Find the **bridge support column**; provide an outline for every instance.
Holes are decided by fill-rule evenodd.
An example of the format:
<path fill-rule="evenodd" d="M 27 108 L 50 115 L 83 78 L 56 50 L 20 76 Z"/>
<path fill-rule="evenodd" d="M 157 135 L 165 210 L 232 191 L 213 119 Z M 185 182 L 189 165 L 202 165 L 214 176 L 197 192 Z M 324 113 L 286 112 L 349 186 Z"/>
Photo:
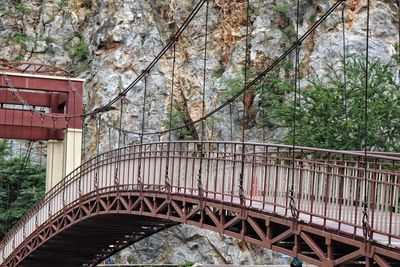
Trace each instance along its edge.
<path fill-rule="evenodd" d="M 68 175 L 70 173 L 75 169 L 80 166 L 81 162 L 81 158 L 82 136 L 82 130 L 80 129 L 74 129 L 68 128 L 70 129 L 66 129 L 65 133 L 64 146 L 64 169 L 63 167 L 64 173 L 63 177 L 64 176 Z"/>
<path fill-rule="evenodd" d="M 65 132 L 65 137 L 63 141 L 53 140 L 48 140 L 47 159 L 46 184 L 46 193 L 50 190 L 66 176 L 70 173 L 76 168 L 80 166 L 81 160 L 82 131 L 81 129 L 80 129 L 66 129 Z"/>
<path fill-rule="evenodd" d="M 56 140 L 48 140 L 47 155 L 46 178 L 46 192 L 47 192 L 63 179 L 63 160 L 64 142 Z"/>

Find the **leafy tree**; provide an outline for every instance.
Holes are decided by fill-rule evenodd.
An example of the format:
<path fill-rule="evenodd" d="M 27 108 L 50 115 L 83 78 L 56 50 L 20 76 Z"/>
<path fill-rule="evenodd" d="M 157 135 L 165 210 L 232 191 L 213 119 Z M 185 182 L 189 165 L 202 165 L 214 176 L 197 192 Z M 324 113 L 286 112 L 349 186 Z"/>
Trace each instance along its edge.
<path fill-rule="evenodd" d="M 3 238 L 5 234 L 26 212 L 31 207 L 44 196 L 45 190 L 45 168 L 38 164 L 32 162 L 28 159 L 24 157 L 11 157 L 11 150 L 8 142 L 0 139 L 0 226 L 0 238 Z"/>
<path fill-rule="evenodd" d="M 280 78 L 278 73 L 274 72 L 268 74 L 262 83 L 254 87 L 255 88 L 260 97 L 260 104 L 258 108 L 262 113 L 263 123 L 263 127 L 273 130 L 277 128 L 282 127 L 281 122 L 283 113 L 281 111 L 282 106 L 286 106 L 287 98 L 288 94 L 293 91 L 293 85 L 290 81 Z"/>
<path fill-rule="evenodd" d="M 365 77 L 365 59 L 358 56 L 349 59 L 346 68 L 347 77 L 346 91 L 343 80 L 343 70 L 332 66 L 327 74 L 322 77 L 316 77 L 310 80 L 307 88 L 300 89 L 296 110 L 296 117 L 293 116 L 294 106 L 294 100 L 286 101 L 287 97 L 281 98 L 289 91 L 294 89 L 278 79 L 274 79 L 267 87 L 270 95 L 266 94 L 262 96 L 262 106 L 267 110 L 265 120 L 270 116 L 277 118 L 282 127 L 289 129 L 284 141 L 292 144 L 293 128 L 293 121 L 296 120 L 295 145 L 336 149 L 362 150 L 364 137 Z M 381 63 L 378 59 L 371 62 L 369 72 L 367 137 L 368 149 L 378 151 L 400 151 L 400 85 L 397 83 L 390 65 Z M 274 87 L 277 92 L 271 91 Z"/>
<path fill-rule="evenodd" d="M 167 129 L 169 129 L 169 127 L 174 128 L 182 126 L 186 124 L 185 119 L 185 114 L 181 109 L 181 108 L 177 102 L 175 102 L 172 108 L 171 118 L 171 122 L 169 119 L 169 113 L 168 115 L 168 119 L 163 120 L 162 122 L 163 126 Z M 190 130 L 186 127 L 179 129 L 178 134 L 178 138 L 179 140 L 183 140 L 191 137 L 190 134 Z"/>

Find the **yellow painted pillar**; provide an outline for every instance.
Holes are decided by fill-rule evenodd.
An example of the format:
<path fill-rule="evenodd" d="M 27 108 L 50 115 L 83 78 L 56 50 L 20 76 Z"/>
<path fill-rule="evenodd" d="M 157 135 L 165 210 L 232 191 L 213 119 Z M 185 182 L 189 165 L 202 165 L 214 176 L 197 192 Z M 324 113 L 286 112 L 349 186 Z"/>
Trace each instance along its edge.
<path fill-rule="evenodd" d="M 69 174 L 75 169 L 81 165 L 81 158 L 82 136 L 82 130 L 80 129 L 68 129 L 65 131 L 64 148 L 64 176 L 68 175 Z"/>
<path fill-rule="evenodd" d="M 63 160 L 64 142 L 56 140 L 49 140 L 47 150 L 47 157 L 46 180 L 46 192 L 47 192 L 63 179 Z"/>
<path fill-rule="evenodd" d="M 46 192 L 47 192 L 56 185 L 64 178 L 75 169 L 80 166 L 81 162 L 82 129 L 66 129 L 65 132 L 65 137 L 63 141 L 53 140 L 48 140 L 47 158 L 46 181 Z"/>

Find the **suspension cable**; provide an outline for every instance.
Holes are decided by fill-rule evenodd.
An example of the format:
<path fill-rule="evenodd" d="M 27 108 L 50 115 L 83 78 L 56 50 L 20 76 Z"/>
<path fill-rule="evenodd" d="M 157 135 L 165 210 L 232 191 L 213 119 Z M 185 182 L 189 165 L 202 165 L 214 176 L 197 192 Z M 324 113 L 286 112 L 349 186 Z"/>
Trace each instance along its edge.
<path fill-rule="evenodd" d="M 123 110 L 124 105 L 123 100 L 124 102 L 124 96 L 123 96 L 120 101 L 121 101 L 120 104 L 120 112 L 119 121 L 118 138 L 118 149 L 122 148 L 121 147 L 121 140 L 122 130 L 123 132 L 122 127 Z"/>
<path fill-rule="evenodd" d="M 244 79 L 244 86 L 245 90 L 244 90 L 242 98 L 243 106 L 242 129 L 242 133 L 241 140 L 242 144 L 241 163 L 241 170 L 239 178 L 239 193 L 240 203 L 243 207 L 245 204 L 245 199 L 243 185 L 244 176 L 245 160 L 245 153 L 246 155 L 245 146 L 245 128 L 247 115 L 246 98 L 246 94 L 249 88 L 247 88 L 248 80 L 250 59 L 249 56 L 249 35 L 250 13 L 250 0 L 247 0 L 246 15 L 246 22 L 245 51 L 245 56 Z"/>
<path fill-rule="evenodd" d="M 232 103 L 229 103 L 229 109 L 230 125 L 230 140 L 233 141 L 233 120 L 232 107 Z"/>
<path fill-rule="evenodd" d="M 100 147 L 101 128 L 101 119 L 102 113 L 98 113 L 97 119 L 95 116 L 96 130 L 96 141 L 95 139 L 96 145 L 96 163 L 97 167 L 96 168 L 94 184 L 96 191 L 99 189 L 99 185 L 98 172 L 100 160 L 99 156 L 100 154 L 100 150 L 99 145 Z M 79 179 L 79 189 L 81 185 L 80 186 L 81 181 Z"/>
<path fill-rule="evenodd" d="M 205 42 L 203 65 L 203 77 L 202 100 L 202 117 L 204 117 L 205 113 L 205 95 L 206 89 L 207 67 L 207 57 L 208 39 L 208 35 L 209 7 L 209 0 L 206 0 L 205 23 Z M 204 120 L 202 120 L 201 123 L 200 146 L 200 165 L 199 167 L 197 181 L 199 197 L 203 199 L 202 171 L 203 166 L 204 150 L 204 143 L 205 129 Z"/>
<path fill-rule="evenodd" d="M 117 189 L 119 193 L 119 177 L 121 173 L 121 163 L 122 165 L 121 157 L 121 153 L 122 133 L 122 124 L 123 112 L 124 104 L 123 102 L 125 98 L 125 96 L 122 96 L 120 100 L 120 113 L 119 122 L 118 141 L 118 148 L 117 159 L 119 163 L 120 164 L 116 164 L 116 167 L 114 173 L 114 184 L 118 186 Z"/>
<path fill-rule="evenodd" d="M 148 70 L 144 70 L 142 73 L 144 74 L 144 90 L 143 99 L 142 116 L 141 129 L 140 140 L 139 153 L 138 172 L 138 183 L 141 188 L 142 188 L 142 179 L 141 174 L 142 162 L 143 154 L 142 156 L 143 150 L 144 133 L 145 125 L 145 116 L 146 108 L 147 88 L 147 83 L 149 72 Z"/>
<path fill-rule="evenodd" d="M 107 124 L 106 123 L 108 130 L 108 150 L 110 151 L 112 150 L 111 139 L 111 131 L 113 127 L 111 125 Z"/>
<path fill-rule="evenodd" d="M 95 117 L 96 127 L 96 154 L 97 156 L 100 155 L 100 142 L 101 132 L 100 134 L 101 126 L 101 119 L 102 113 L 98 113 L 97 120 Z"/>
<path fill-rule="evenodd" d="M 86 143 L 85 137 L 86 133 L 85 128 L 85 121 L 86 117 L 84 116 L 79 117 L 81 118 L 82 132 L 81 143 L 82 141 L 81 152 L 81 161 L 82 161 L 86 158 L 84 157 L 86 152 L 85 149 L 85 141 Z M 83 109 L 82 112 L 83 114 L 85 111 L 85 105 L 83 105 L 82 108 Z"/>
<path fill-rule="evenodd" d="M 23 164 L 21 172 L 21 176 L 23 176 L 25 168 L 26 168 L 28 163 L 29 163 L 31 154 L 31 151 L 33 147 L 33 113 L 31 110 L 30 127 L 29 142 L 28 149 L 24 157 Z"/>
<path fill-rule="evenodd" d="M 367 19 L 366 40 L 365 63 L 365 84 L 364 107 L 364 184 L 363 215 L 362 220 L 363 228 L 363 232 L 365 240 L 372 237 L 371 234 L 371 228 L 369 222 L 369 217 L 368 212 L 369 206 L 367 194 L 368 192 L 367 188 L 368 184 L 368 168 L 367 164 L 368 164 L 367 158 L 368 146 L 368 98 L 369 76 L 369 46 L 370 14 L 370 0 L 367 0 Z"/>
<path fill-rule="evenodd" d="M 68 137 L 69 122 L 69 118 L 66 118 L 65 123 L 66 123 L 65 128 L 65 134 L 64 132 L 65 140 L 65 147 L 68 148 Z M 67 151 L 65 148 L 64 155 L 63 173 L 62 181 L 66 182 L 65 176 L 66 172 L 66 162 L 67 156 L 66 158 Z M 62 200 L 64 208 L 65 206 L 65 187 L 63 187 Z M 75 169 L 75 168 L 76 167 L 72 168 Z M 74 145 L 75 147 L 75 144 Z"/>
<path fill-rule="evenodd" d="M 345 124 L 345 131 L 344 135 L 345 139 L 345 149 L 349 148 L 348 147 L 348 140 L 349 136 L 348 127 L 348 101 L 347 96 L 348 98 L 347 85 L 347 62 L 346 41 L 346 33 L 345 16 L 346 2 L 342 2 L 342 14 L 341 12 L 342 19 L 342 34 L 343 62 L 343 95 L 344 106 Z"/>
<path fill-rule="evenodd" d="M 68 131 L 70 118 L 66 118 L 65 121 L 65 130 L 64 134 L 65 144 L 65 148 L 68 148 L 69 138 L 69 133 Z M 64 149 L 63 154 L 64 154 L 63 159 L 63 163 L 62 178 L 66 176 L 67 172 L 66 170 L 67 168 L 67 162 L 68 160 L 67 155 L 68 157 L 67 152 L 68 152 L 67 149 Z"/>
<path fill-rule="evenodd" d="M 295 181 L 296 159 L 296 126 L 297 128 L 296 120 L 296 116 L 297 112 L 296 111 L 298 103 L 297 104 L 298 99 L 299 83 L 299 59 L 300 47 L 301 43 L 299 42 L 300 10 L 300 0 L 297 0 L 296 13 L 296 35 L 295 66 L 294 89 L 293 117 L 292 141 L 292 171 L 290 193 L 290 201 L 289 205 L 291 210 L 292 218 L 296 221 L 298 217 L 298 213 L 296 208 L 295 197 Z"/>
<path fill-rule="evenodd" d="M 173 109 L 174 91 L 175 76 L 176 56 L 176 42 L 174 42 L 173 47 L 173 58 L 172 69 L 171 90 L 170 104 L 169 106 L 170 110 L 169 111 L 169 129 L 173 128 L 172 127 L 172 113 Z M 168 133 L 167 155 L 165 174 L 165 183 L 167 191 L 170 192 L 170 185 L 171 187 L 169 176 L 169 171 L 170 151 L 171 136 L 172 132 L 170 130 Z M 175 37 L 170 37 L 173 38 Z"/>
<path fill-rule="evenodd" d="M 72 170 L 76 169 L 75 168 L 75 158 L 76 136 L 76 118 L 74 118 L 73 121 L 73 141 L 73 157 L 72 162 L 73 166 Z M 77 90 L 73 91 L 73 114 L 76 114 L 76 104 Z M 68 134 L 69 136 L 69 132 L 68 128 L 70 127 L 67 127 L 66 131 Z M 66 120 L 69 121 L 69 120 L 70 119 Z M 67 174 L 66 172 L 65 175 Z M 83 105 L 83 102 L 82 103 Z M 67 137 L 68 139 L 68 136 Z"/>
<path fill-rule="evenodd" d="M 266 130 L 265 132 L 266 122 L 265 124 L 266 117 L 265 106 L 262 106 L 262 140 L 264 144 L 266 141 Z M 261 101 L 263 101 L 263 99 L 265 92 L 266 82 L 264 79 L 264 81 L 261 88 Z"/>
<path fill-rule="evenodd" d="M 216 108 L 202 117 L 198 119 L 180 126 L 175 127 L 171 129 L 167 130 L 152 132 L 142 133 L 147 136 L 152 135 L 166 134 L 169 131 L 176 131 L 201 122 L 203 120 L 205 120 L 217 113 L 227 106 L 232 103 L 243 94 L 245 90 L 247 90 L 255 85 L 259 82 L 278 65 L 290 54 L 298 47 L 297 42 L 289 48 L 270 65 L 261 72 L 252 80 L 248 82 L 247 86 L 244 87 L 231 97 Z M 342 2 L 347 0 L 338 0 L 335 4 L 330 7 L 328 11 L 307 30 L 298 40 L 299 44 L 303 43 L 330 15 L 340 6 Z M 134 132 L 127 130 L 123 130 L 127 133 L 141 135 L 141 133 Z M 100 107 L 99 109 L 94 110 L 93 113 L 101 111 Z"/>
<path fill-rule="evenodd" d="M 204 4 L 204 3 L 209 0 L 202 0 L 198 2 L 198 3 L 193 9 L 189 15 L 174 35 L 173 39 L 171 38 L 167 44 L 165 45 L 161 51 L 146 68 L 146 72 L 142 72 L 123 92 L 125 94 L 127 93 L 135 87 L 139 81 L 141 81 L 145 76 L 147 72 L 148 74 L 159 61 L 169 50 L 172 46 L 175 41 L 174 40 L 178 40 L 185 30 L 201 9 Z M 117 96 L 112 100 L 104 106 L 99 109 L 104 109 L 106 110 L 112 106 L 115 102 L 119 100 L 120 96 Z"/>

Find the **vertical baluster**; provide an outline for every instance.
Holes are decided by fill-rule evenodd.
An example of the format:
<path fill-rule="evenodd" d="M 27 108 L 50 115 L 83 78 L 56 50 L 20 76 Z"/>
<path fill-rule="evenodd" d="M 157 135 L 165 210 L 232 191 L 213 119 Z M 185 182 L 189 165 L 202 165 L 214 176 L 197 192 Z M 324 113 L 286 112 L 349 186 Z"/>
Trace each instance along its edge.
<path fill-rule="evenodd" d="M 276 165 L 275 170 L 276 168 L 275 175 L 275 183 L 274 198 L 273 205 L 274 203 L 273 212 L 275 214 L 276 214 L 276 210 L 278 203 L 278 192 L 279 188 L 278 185 L 278 181 L 280 181 L 281 180 L 279 175 L 280 165 L 281 160 L 280 159 L 280 147 L 277 148 L 276 157 Z"/>
<path fill-rule="evenodd" d="M 304 151 L 302 148 L 300 151 L 299 168 L 298 174 L 299 172 L 298 181 L 299 179 L 297 194 L 297 207 L 298 211 L 300 211 L 302 202 L 301 202 L 303 195 L 303 162 L 305 157 L 304 155 Z"/>
<path fill-rule="evenodd" d="M 257 177 L 256 177 L 254 169 L 255 169 L 256 152 L 255 145 L 252 145 L 252 151 L 251 164 L 246 164 L 251 166 L 250 171 L 250 177 L 247 177 L 247 186 L 250 182 L 250 188 L 246 189 L 248 190 L 246 191 L 250 193 L 250 207 L 253 207 L 253 199 L 256 194 L 257 196 L 258 181 Z"/>
<path fill-rule="evenodd" d="M 235 192 L 235 182 L 236 178 L 235 176 L 236 172 L 236 168 L 237 152 L 236 154 L 237 145 L 235 142 L 233 145 L 233 168 L 231 184 L 231 193 L 230 191 L 231 199 L 231 203 L 233 203 L 233 199 Z"/>
<path fill-rule="evenodd" d="M 271 169 L 268 162 L 269 162 L 269 147 L 268 145 L 264 145 L 263 147 L 264 149 L 263 153 L 264 155 L 263 159 L 264 167 L 264 173 L 262 181 L 263 181 L 262 203 L 262 209 L 265 210 L 266 200 L 267 194 L 267 190 L 269 193 L 270 189 L 270 185 L 269 181 L 271 180 L 270 177 L 270 171 Z M 268 187 L 267 185 L 268 182 Z"/>

